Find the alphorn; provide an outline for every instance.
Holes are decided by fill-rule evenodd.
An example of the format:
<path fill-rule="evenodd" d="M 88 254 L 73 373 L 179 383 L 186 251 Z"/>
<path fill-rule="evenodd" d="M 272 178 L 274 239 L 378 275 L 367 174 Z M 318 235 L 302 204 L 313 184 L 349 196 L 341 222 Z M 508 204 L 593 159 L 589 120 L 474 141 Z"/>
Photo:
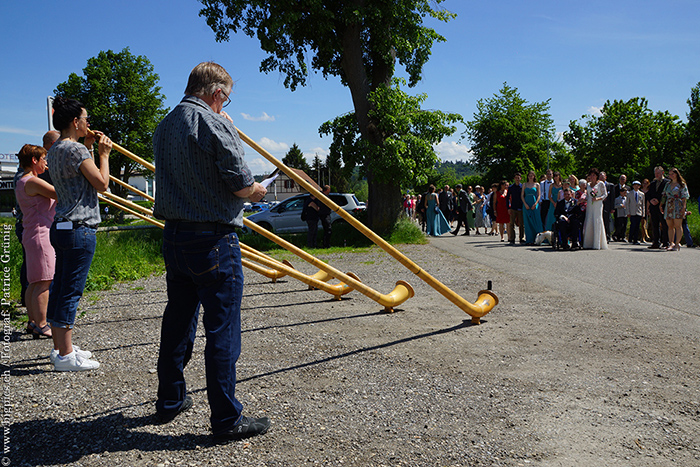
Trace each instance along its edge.
<path fill-rule="evenodd" d="M 320 271 L 313 276 L 309 276 L 293 268 L 289 262 L 280 262 L 265 254 L 254 249 L 246 244 L 239 242 L 243 258 L 242 263 L 245 267 L 261 274 L 275 282 L 278 278 L 288 275 L 306 284 L 313 289 L 320 289 L 332 295 L 336 300 L 340 300 L 342 295 L 349 293 L 353 288 L 342 282 L 335 284 L 325 283 L 332 277 L 325 272 Z M 151 223 L 163 229 L 165 224 L 146 216 L 152 216 L 152 211 L 142 206 L 108 192 L 99 194 L 99 198 L 110 205 L 116 207 Z M 359 281 L 358 277 L 351 273 L 347 273 L 354 280 Z M 260 266 L 254 263 L 262 264 L 268 268 Z M 127 184 L 128 189 L 132 187 Z"/>
<path fill-rule="evenodd" d="M 382 294 L 364 284 L 354 275 L 343 273 L 328 264 L 323 262 L 301 249 L 272 233 L 252 222 L 244 218 L 244 225 L 256 232 L 295 254 L 321 270 L 351 286 L 356 290 L 385 307 L 385 311 L 390 312 L 397 306 L 414 296 L 414 290 L 410 284 L 404 281 L 397 281 L 396 285 L 393 291 L 388 294 Z"/>
<path fill-rule="evenodd" d="M 137 204 L 108 192 L 98 194 L 98 198 L 102 201 L 163 229 L 165 224 L 147 216 L 152 216 L 152 211 Z M 243 258 L 241 263 L 246 267 L 272 280 L 274 284 L 277 279 L 286 275 L 286 273 L 278 270 L 264 268 Z M 253 253 L 262 254 L 249 247 Z M 128 183 L 127 188 L 133 188 Z"/>
<path fill-rule="evenodd" d="M 472 323 L 479 324 L 480 318 L 484 316 L 498 304 L 498 297 L 491 290 L 480 290 L 476 303 L 471 303 L 457 294 L 412 261 L 378 235 L 368 228 L 294 172 L 259 145 L 239 129 L 237 129 L 240 138 L 252 148 L 315 197 L 320 200 L 355 228 L 429 285 L 454 304 L 472 317 Z"/>

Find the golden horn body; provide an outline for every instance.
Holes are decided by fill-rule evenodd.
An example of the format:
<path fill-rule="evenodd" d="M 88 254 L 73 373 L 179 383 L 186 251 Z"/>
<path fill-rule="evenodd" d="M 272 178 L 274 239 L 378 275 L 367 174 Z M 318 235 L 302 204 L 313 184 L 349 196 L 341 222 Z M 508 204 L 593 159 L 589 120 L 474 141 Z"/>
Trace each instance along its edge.
<path fill-rule="evenodd" d="M 270 232 L 266 230 L 249 220 L 244 218 L 244 225 L 286 249 L 294 253 L 301 258 L 333 277 L 343 281 L 354 289 L 362 293 L 373 300 L 384 306 L 386 311 L 392 311 L 394 307 L 399 305 L 414 296 L 414 289 L 406 281 L 398 281 L 393 291 L 388 294 L 382 294 L 364 284 L 354 275 L 346 274 L 323 262 L 301 249 Z"/>
<path fill-rule="evenodd" d="M 480 322 L 480 318 L 493 309 L 498 303 L 498 298 L 493 292 L 486 290 L 480 291 L 476 303 L 471 303 L 464 299 L 421 268 L 395 248 L 356 219 L 328 198 L 274 157 L 244 133 L 237 129 L 241 139 L 302 187 L 321 201 L 359 231 L 433 288 L 461 309 L 472 317 L 472 322 L 476 324 Z"/>

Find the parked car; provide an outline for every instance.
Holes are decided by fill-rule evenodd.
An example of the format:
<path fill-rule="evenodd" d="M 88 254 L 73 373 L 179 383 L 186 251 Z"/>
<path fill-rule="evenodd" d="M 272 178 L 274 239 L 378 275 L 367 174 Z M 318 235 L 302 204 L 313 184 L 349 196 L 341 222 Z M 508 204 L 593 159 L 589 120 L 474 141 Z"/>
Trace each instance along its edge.
<path fill-rule="evenodd" d="M 265 202 L 261 202 L 253 203 L 245 202 L 244 205 L 244 212 L 256 212 L 265 210 L 269 208 L 269 204 Z"/>
<path fill-rule="evenodd" d="M 270 209 L 250 215 L 246 218 L 255 223 L 268 230 L 278 233 L 293 233 L 308 232 L 308 227 L 307 222 L 301 220 L 301 215 L 302 209 L 306 201 L 310 196 L 309 194 L 301 194 L 283 201 Z M 330 193 L 329 198 L 340 207 L 354 215 L 366 209 L 366 206 L 362 206 L 353 193 Z M 342 220 L 341 216 L 335 212 L 331 212 L 331 221 L 332 225 Z"/>

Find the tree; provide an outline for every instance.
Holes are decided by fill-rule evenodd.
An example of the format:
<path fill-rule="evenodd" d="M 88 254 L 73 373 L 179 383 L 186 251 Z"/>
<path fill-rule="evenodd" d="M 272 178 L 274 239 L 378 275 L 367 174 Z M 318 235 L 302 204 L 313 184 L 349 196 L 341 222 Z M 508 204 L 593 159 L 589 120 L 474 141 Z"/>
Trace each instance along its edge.
<path fill-rule="evenodd" d="M 265 0 L 199 0 L 205 5 L 199 14 L 204 16 L 219 41 L 228 40 L 230 32 L 242 31 L 251 37 L 257 35 L 262 49 L 269 54 L 262 62 L 260 68 L 262 72 L 278 71 L 285 75 L 284 84 L 292 90 L 305 84 L 310 68 L 321 72 L 324 77 L 335 76 L 350 90 L 354 107 L 355 128 L 372 152 L 371 157 L 383 159 L 387 156 L 384 151 L 389 134 L 384 132 L 385 126 L 371 113 L 373 105 L 369 97 L 380 88 L 390 88 L 397 61 L 406 70 L 410 87 L 420 80 L 423 65 L 428 61 L 433 43 L 446 40 L 432 29 L 422 26 L 426 15 L 445 22 L 456 16 L 437 7 L 444 0 L 304 0 L 272 2 Z M 369 203 L 368 224 L 376 231 L 388 231 L 401 211 L 399 182 L 376 173 L 376 165 L 366 167 L 369 189 Z M 391 168 L 395 160 L 386 160 L 385 166 Z"/>
<path fill-rule="evenodd" d="M 300 169 L 308 174 L 310 170 L 310 167 L 298 145 L 294 143 L 282 160 L 285 165 L 291 168 Z"/>
<path fill-rule="evenodd" d="M 382 146 L 373 145 L 363 138 L 357 124 L 357 120 L 352 113 L 341 116 L 332 121 L 324 123 L 319 130 L 321 134 L 332 134 L 331 155 L 342 154 L 345 165 L 361 167 L 360 174 L 366 176 L 373 174 L 375 178 L 387 182 L 394 181 L 399 189 L 425 182 L 429 171 L 434 167 L 438 159 L 434 148 L 445 136 L 453 134 L 457 129 L 452 123 L 463 122 L 461 115 L 444 113 L 440 111 L 428 111 L 420 109 L 422 102 L 426 99 L 427 95 L 410 96 L 401 90 L 399 86 L 404 81 L 396 79 L 392 87 L 383 86 L 372 92 L 369 98 L 372 105 L 370 116 L 377 123 L 379 131 L 386 135 Z M 372 196 L 372 184 L 369 185 L 370 205 L 374 202 Z"/>
<path fill-rule="evenodd" d="M 607 101 L 602 108 L 600 116 L 582 116 L 586 124 L 582 125 L 575 121 L 570 122 L 569 129 L 564 135 L 564 140 L 570 147 L 580 173 L 585 173 L 591 167 L 596 167 L 616 176 L 623 173 L 631 177 L 653 176 L 653 167 L 660 165 L 674 165 L 680 155 L 684 126 L 677 116 L 672 115 L 666 111 L 656 113 L 649 109 L 646 98 L 635 97 L 627 101 Z"/>
<path fill-rule="evenodd" d="M 472 144 L 472 150 L 477 168 L 483 172 L 485 180 L 493 182 L 503 179 L 510 180 L 515 172 L 525 173 L 532 169 L 538 172 L 549 166 L 553 169 L 559 169 L 565 172 L 569 169 L 570 159 L 562 144 L 552 139 L 554 133 L 554 124 L 549 111 L 549 101 L 530 104 L 520 96 L 517 88 L 511 87 L 505 82 L 499 93 L 488 99 L 480 99 L 477 103 L 477 111 L 474 115 L 474 119 L 467 124 L 467 132 Z"/>
<path fill-rule="evenodd" d="M 59 84 L 54 92 L 58 95 L 77 99 L 85 105 L 91 118 L 91 128 L 102 131 L 115 142 L 143 158 L 152 162 L 153 158 L 152 137 L 156 127 L 170 110 L 163 107 L 165 97 L 160 92 L 161 88 L 157 84 L 160 78 L 154 71 L 154 67 L 145 56 L 135 56 L 126 48 L 120 52 L 102 51 L 95 57 L 89 59 L 81 77 L 74 73 L 70 74 L 67 81 Z M 127 183 L 132 175 L 144 172 L 144 168 L 125 156 L 113 151 L 110 155 L 110 174 Z M 115 183 L 110 183 L 110 191 L 123 197 L 125 189 Z"/>
<path fill-rule="evenodd" d="M 700 193 L 700 81 L 696 86 L 691 89 L 691 95 L 687 102 L 689 107 L 687 115 L 687 123 L 685 126 L 683 146 L 683 154 L 684 156 L 679 164 L 679 169 L 688 183 L 689 188 L 695 197 Z"/>

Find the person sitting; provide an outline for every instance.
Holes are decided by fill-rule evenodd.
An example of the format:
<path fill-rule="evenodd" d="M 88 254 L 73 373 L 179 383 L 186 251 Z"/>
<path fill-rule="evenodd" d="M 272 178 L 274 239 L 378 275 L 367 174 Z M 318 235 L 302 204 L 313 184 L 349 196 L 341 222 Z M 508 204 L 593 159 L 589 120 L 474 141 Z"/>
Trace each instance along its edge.
<path fill-rule="evenodd" d="M 584 215 L 580 205 L 573 197 L 572 192 L 570 188 L 563 189 L 564 198 L 557 203 L 554 212 L 554 216 L 556 220 L 561 243 L 564 249 L 569 249 L 569 238 L 571 241 L 571 248 L 576 249 L 580 248 L 579 242 L 581 227 Z"/>

